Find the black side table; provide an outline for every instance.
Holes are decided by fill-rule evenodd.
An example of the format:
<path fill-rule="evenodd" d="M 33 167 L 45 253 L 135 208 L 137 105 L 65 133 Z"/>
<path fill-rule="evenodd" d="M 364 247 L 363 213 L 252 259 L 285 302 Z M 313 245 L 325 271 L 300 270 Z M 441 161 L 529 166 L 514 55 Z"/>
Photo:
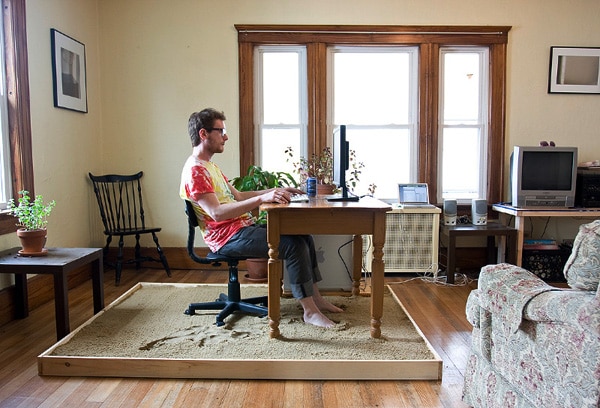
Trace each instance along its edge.
<path fill-rule="evenodd" d="M 517 248 L 517 229 L 494 222 L 488 222 L 487 225 L 460 224 L 452 226 L 446 225 L 441 225 L 441 233 L 448 237 L 447 260 L 447 283 L 453 284 L 455 271 L 456 259 L 455 251 L 457 237 L 474 236 L 486 236 L 487 240 L 488 262 L 492 263 L 496 262 L 500 263 L 505 261 L 507 247 L 508 255 L 507 263 L 516 264 Z M 497 256 L 494 260 L 495 240 L 495 236 L 499 237 Z"/>
<path fill-rule="evenodd" d="M 49 248 L 47 256 L 34 257 L 18 256 L 19 247 L 0 252 L 0 273 L 11 273 L 15 275 L 16 302 L 16 318 L 26 318 L 29 314 L 28 301 L 27 274 L 52 274 L 54 278 L 55 307 L 57 340 L 61 339 L 70 332 L 67 275 L 71 271 L 88 264 L 92 266 L 92 275 L 94 315 L 104 308 L 103 270 L 102 248 Z"/>

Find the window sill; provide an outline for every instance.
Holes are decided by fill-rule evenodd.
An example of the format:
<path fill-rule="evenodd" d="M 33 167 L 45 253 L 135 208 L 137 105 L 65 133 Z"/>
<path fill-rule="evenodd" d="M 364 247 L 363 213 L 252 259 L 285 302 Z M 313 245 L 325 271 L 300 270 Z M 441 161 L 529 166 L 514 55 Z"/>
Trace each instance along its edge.
<path fill-rule="evenodd" d="M 0 213 L 0 235 L 6 235 L 4 234 L 14 233 L 17 229 L 16 225 L 15 224 L 15 219 L 13 216 L 6 213 Z"/>

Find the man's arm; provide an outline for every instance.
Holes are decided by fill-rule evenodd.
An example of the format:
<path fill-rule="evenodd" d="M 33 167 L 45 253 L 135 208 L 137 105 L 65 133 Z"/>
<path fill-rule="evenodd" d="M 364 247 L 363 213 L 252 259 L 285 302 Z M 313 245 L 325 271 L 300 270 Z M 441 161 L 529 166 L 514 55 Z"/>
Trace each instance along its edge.
<path fill-rule="evenodd" d="M 250 191 L 240 192 L 230 185 L 231 191 L 237 201 L 223 204 L 219 202 L 215 193 L 206 193 L 200 196 L 197 202 L 210 217 L 216 221 L 221 221 L 237 217 L 259 207 L 263 203 L 269 202 L 282 203 L 289 203 L 291 194 L 299 194 L 303 191 L 293 188 L 276 188 L 258 191 Z"/>

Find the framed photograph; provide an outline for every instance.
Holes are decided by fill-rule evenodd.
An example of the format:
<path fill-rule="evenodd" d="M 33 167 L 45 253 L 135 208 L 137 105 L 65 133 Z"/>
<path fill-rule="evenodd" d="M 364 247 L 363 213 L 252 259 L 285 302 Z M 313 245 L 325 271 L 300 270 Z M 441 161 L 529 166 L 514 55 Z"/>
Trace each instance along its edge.
<path fill-rule="evenodd" d="M 85 45 L 66 35 L 54 29 L 51 29 L 52 66 L 53 72 L 54 98 L 54 106 L 66 109 L 87 113 L 86 63 L 85 54 Z"/>
<path fill-rule="evenodd" d="M 600 47 L 551 47 L 550 58 L 550 69 L 548 91 L 550 93 L 577 93 L 600 94 Z"/>

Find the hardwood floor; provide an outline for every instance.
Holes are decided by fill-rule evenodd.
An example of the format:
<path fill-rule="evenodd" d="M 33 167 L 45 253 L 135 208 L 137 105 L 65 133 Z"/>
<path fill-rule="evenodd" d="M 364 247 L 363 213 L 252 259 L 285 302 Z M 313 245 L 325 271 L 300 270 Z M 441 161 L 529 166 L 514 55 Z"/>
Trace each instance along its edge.
<path fill-rule="evenodd" d="M 444 361 L 442 381 L 308 381 L 186 380 L 111 378 L 42 377 L 37 374 L 37 356 L 54 344 L 56 339 L 53 301 L 31 311 L 29 318 L 10 322 L 0 327 L 0 407 L 213 407 L 445 407 L 465 407 L 461 400 L 463 375 L 470 347 L 470 326 L 464 316 L 466 299 L 470 291 L 476 287 L 476 281 L 464 286 L 445 286 L 419 280 L 396 276 L 386 278 L 424 334 Z M 171 278 L 166 277 L 163 270 L 143 269 L 139 271 L 124 270 L 120 287 L 114 286 L 114 271 L 108 270 L 105 277 L 105 301 L 107 305 L 139 281 L 151 282 L 222 283 L 226 281 L 226 272 L 174 270 Z M 92 298 L 91 281 L 71 289 L 69 294 L 71 328 L 76 328 L 92 316 Z"/>

